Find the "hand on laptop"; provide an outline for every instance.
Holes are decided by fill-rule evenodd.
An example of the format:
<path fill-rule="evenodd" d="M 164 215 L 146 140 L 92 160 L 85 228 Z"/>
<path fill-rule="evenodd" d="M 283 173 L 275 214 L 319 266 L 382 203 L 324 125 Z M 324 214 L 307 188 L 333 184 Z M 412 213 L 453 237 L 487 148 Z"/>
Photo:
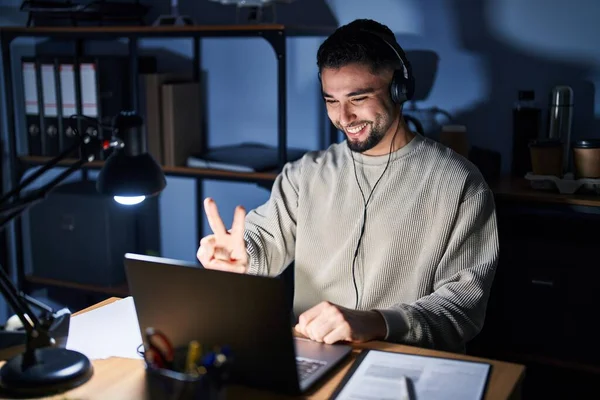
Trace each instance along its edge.
<path fill-rule="evenodd" d="M 213 233 L 201 239 L 199 248 L 197 252 L 197 258 L 205 268 L 238 273 L 246 273 L 248 268 L 248 257 L 245 243 L 243 235 L 244 233 L 245 209 L 241 206 L 236 206 L 232 227 L 228 232 L 219 214 L 216 203 L 210 198 L 206 198 L 204 202 L 204 206 L 208 221 Z"/>
<path fill-rule="evenodd" d="M 330 344 L 341 341 L 354 342 L 364 342 L 372 340 L 383 340 L 387 334 L 387 329 L 385 321 L 380 313 L 376 311 L 364 311 L 348 309 L 332 303 L 324 301 L 301 314 L 298 323 L 295 328 L 299 333 L 312 340 Z"/>

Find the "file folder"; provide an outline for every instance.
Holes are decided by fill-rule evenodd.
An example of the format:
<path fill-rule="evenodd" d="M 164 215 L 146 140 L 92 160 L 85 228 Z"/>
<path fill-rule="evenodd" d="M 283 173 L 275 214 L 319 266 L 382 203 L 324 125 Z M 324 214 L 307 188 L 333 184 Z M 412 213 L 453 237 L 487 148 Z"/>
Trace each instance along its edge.
<path fill-rule="evenodd" d="M 71 147 L 75 144 L 77 139 L 75 135 L 76 134 L 77 120 L 71 120 L 70 117 L 79 113 L 78 112 L 75 79 L 75 65 L 73 61 L 59 60 L 59 77 L 58 79 L 60 88 L 59 97 L 60 106 L 59 113 L 60 128 L 61 127 L 59 140 L 61 145 L 61 152 Z M 70 157 L 79 158 L 79 152 L 75 151 Z"/>
<path fill-rule="evenodd" d="M 42 156 L 42 142 L 40 124 L 40 110 L 38 92 L 37 70 L 35 60 L 28 58 L 22 58 L 22 76 L 24 95 L 24 102 L 26 134 L 28 154 L 34 156 Z"/>
<path fill-rule="evenodd" d="M 87 56 L 79 59 L 75 66 L 79 65 L 79 86 L 81 97 L 81 114 L 95 119 L 105 126 L 112 126 L 113 118 L 123 110 L 131 110 L 133 95 L 130 90 L 129 63 L 128 57 L 114 56 Z M 82 121 L 82 132 L 86 133 L 91 136 L 96 136 L 102 139 L 110 139 L 112 132 L 108 130 L 103 130 L 98 124 L 91 121 Z M 156 72 L 156 59 L 152 57 L 140 57 L 138 73 Z M 111 154 L 111 150 L 97 153 L 98 160 L 106 159 Z M 139 76 L 132 77 L 139 80 Z"/>
<path fill-rule="evenodd" d="M 59 138 L 57 94 L 56 73 L 54 62 L 53 60 L 42 60 L 40 63 L 43 105 L 42 110 L 41 130 L 44 137 L 43 142 L 44 145 L 42 155 L 52 157 L 59 154 Z"/>
<path fill-rule="evenodd" d="M 99 113 L 98 82 L 97 69 L 97 61 L 93 60 L 79 60 L 79 85 L 81 96 L 81 103 L 80 108 L 81 112 L 84 116 L 92 118 L 96 120 L 101 120 Z M 98 137 L 102 138 L 101 128 L 97 123 L 87 120 L 82 120 L 80 126 L 83 133 L 93 137 Z M 99 159 L 103 159 L 101 151 L 95 156 Z"/>
<path fill-rule="evenodd" d="M 131 109 L 133 95 L 130 90 L 129 67 L 129 57 L 104 55 L 79 57 L 57 56 L 48 61 L 49 55 L 40 60 L 31 59 L 23 62 L 23 71 L 25 86 L 28 119 L 27 125 L 33 135 L 30 141 L 30 154 L 52 156 L 72 147 L 79 140 L 77 135 L 85 134 L 103 139 L 109 139 L 113 132 L 109 129 L 102 130 L 101 126 L 112 126 L 113 118 L 121 111 Z M 139 61 L 139 73 L 156 73 L 156 59 L 152 57 L 141 57 Z M 98 160 L 102 160 L 110 155 L 110 151 L 106 152 L 99 151 L 96 155 Z M 79 159 L 79 151 L 74 151 L 69 157 Z M 82 115 L 91 119 L 71 118 L 76 115 Z M 40 67 L 36 69 L 38 62 Z"/>

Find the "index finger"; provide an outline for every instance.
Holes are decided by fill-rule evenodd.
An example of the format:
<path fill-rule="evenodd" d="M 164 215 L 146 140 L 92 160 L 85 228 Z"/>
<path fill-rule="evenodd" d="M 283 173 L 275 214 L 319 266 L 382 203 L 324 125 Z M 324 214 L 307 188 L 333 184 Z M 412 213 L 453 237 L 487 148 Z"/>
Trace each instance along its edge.
<path fill-rule="evenodd" d="M 243 240 L 243 236 L 245 225 L 245 219 L 246 215 L 245 210 L 243 206 L 237 206 L 234 212 L 234 216 L 232 226 L 231 233 L 238 239 L 242 238 Z"/>
<path fill-rule="evenodd" d="M 307 310 L 299 316 L 299 320 L 298 321 L 301 328 L 305 328 L 306 326 L 320 315 L 323 307 L 324 302 L 322 302 L 318 304 Z"/>
<path fill-rule="evenodd" d="M 204 201 L 204 206 L 206 215 L 210 226 L 214 234 L 218 237 L 222 237 L 226 236 L 227 232 L 226 228 L 219 214 L 218 209 L 216 204 L 212 198 L 206 198 Z"/>

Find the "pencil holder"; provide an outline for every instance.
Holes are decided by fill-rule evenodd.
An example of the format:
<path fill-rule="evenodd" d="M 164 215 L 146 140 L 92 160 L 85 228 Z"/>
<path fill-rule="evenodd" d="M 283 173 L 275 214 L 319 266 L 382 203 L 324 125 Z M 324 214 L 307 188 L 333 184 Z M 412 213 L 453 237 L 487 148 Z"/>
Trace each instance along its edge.
<path fill-rule="evenodd" d="M 146 391 L 150 400 L 168 400 L 172 399 L 187 400 L 218 400 L 225 399 L 225 385 L 227 381 L 229 366 L 232 360 L 216 365 L 212 364 L 207 366 L 201 365 L 202 372 L 186 373 L 186 348 L 175 349 L 173 364 L 168 368 L 159 368 L 146 362 Z"/>

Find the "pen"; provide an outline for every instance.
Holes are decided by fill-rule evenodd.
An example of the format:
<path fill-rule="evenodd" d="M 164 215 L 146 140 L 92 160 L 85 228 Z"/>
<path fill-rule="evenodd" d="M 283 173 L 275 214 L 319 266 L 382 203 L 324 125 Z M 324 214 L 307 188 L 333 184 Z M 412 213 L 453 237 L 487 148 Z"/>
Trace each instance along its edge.
<path fill-rule="evenodd" d="M 197 361 L 201 353 L 201 346 L 199 342 L 195 340 L 189 342 L 186 360 L 185 372 L 191 374 L 197 374 Z"/>
<path fill-rule="evenodd" d="M 404 376 L 406 392 L 404 398 L 406 400 L 412 400 L 416 399 L 416 396 L 414 384 L 411 378 Z"/>

